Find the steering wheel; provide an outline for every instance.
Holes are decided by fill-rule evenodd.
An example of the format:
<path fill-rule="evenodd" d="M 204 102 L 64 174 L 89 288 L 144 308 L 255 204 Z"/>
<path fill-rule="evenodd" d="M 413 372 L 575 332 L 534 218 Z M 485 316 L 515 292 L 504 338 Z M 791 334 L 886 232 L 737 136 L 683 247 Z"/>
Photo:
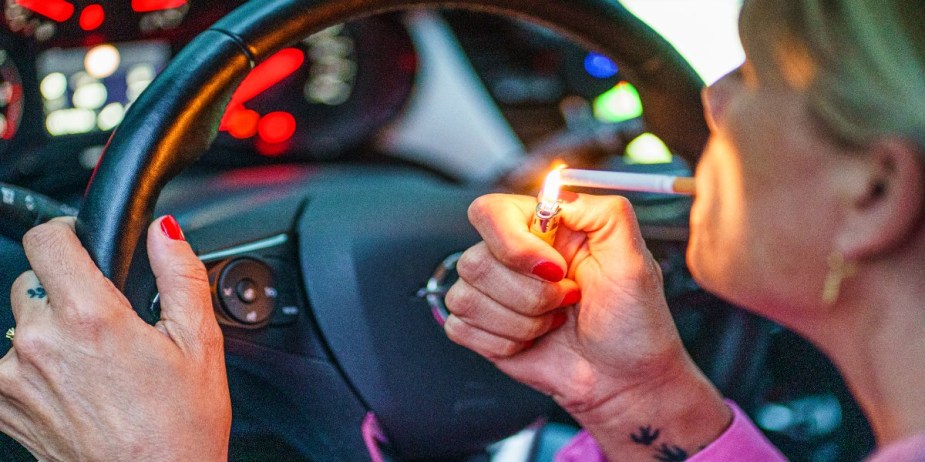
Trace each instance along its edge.
<path fill-rule="evenodd" d="M 703 83 L 671 46 L 618 3 L 607 0 L 251 0 L 211 27 L 185 47 L 137 100 L 111 138 L 93 176 L 77 220 L 77 234 L 105 275 L 123 290 L 140 316 L 152 324 L 159 317 L 142 238 L 164 185 L 206 151 L 216 134 L 221 118 L 235 88 L 254 66 L 280 50 L 324 28 L 375 14 L 417 8 L 458 8 L 488 12 L 544 25 L 613 58 L 644 100 L 646 125 L 678 154 L 695 164 L 707 136 L 699 94 Z M 448 457 L 474 453 L 490 442 L 524 427 L 553 406 L 549 399 L 507 379 L 486 362 L 449 343 L 428 316 L 402 317 L 403 307 L 371 306 L 356 292 L 345 298 L 325 298 L 319 279 L 330 278 L 312 267 L 312 260 L 331 255 L 317 244 L 318 221 L 301 220 L 294 233 L 302 263 L 301 282 L 309 288 L 314 326 L 333 359 L 326 371 L 359 409 L 346 411 L 334 422 L 351 427 L 351 431 L 331 436 L 350 440 L 340 445 L 320 444 L 314 455 L 318 460 L 353 460 L 362 446 L 358 429 L 368 410 L 381 425 L 392 450 L 401 458 Z M 373 275 L 355 273 L 355 285 L 326 281 L 341 291 L 362 290 L 381 284 Z M 318 378 L 289 370 L 279 374 L 289 374 L 308 391 Z M 400 364 L 406 374 L 384 372 L 387 364 Z M 483 396 L 483 403 L 471 402 L 473 393 Z M 389 335 L 399 328 L 403 336 Z M 431 269 L 438 261 L 424 263 Z"/>

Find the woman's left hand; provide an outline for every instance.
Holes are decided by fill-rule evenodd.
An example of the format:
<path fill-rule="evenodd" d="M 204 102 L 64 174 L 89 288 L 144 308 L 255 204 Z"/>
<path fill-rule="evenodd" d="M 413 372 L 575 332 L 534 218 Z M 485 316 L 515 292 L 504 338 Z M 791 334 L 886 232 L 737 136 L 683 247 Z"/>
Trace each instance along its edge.
<path fill-rule="evenodd" d="M 185 240 L 170 217 L 152 223 L 147 238 L 148 253 L 158 285 L 162 310 L 161 320 L 153 327 L 140 320 L 122 294 L 99 271 L 75 235 L 73 219 L 58 219 L 30 230 L 22 241 L 33 270 L 22 274 L 12 286 L 12 310 L 17 323 L 12 349 L 0 361 L 0 430 L 16 439 L 41 460 L 210 460 L 226 460 L 231 414 L 221 332 L 214 317 L 205 269 Z"/>

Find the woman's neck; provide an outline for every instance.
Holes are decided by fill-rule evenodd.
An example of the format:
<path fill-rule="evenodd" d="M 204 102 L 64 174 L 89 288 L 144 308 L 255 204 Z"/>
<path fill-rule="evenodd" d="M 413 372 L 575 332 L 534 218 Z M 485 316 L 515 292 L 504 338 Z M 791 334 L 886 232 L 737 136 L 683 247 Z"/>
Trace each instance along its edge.
<path fill-rule="evenodd" d="M 908 273 L 903 277 L 892 271 L 896 277 L 874 278 L 880 280 L 854 281 L 853 287 L 866 287 L 863 291 L 853 290 L 843 295 L 838 306 L 831 310 L 825 320 L 808 336 L 825 351 L 841 371 L 852 392 L 867 416 L 880 446 L 925 431 L 925 291 L 922 284 L 909 285 Z"/>

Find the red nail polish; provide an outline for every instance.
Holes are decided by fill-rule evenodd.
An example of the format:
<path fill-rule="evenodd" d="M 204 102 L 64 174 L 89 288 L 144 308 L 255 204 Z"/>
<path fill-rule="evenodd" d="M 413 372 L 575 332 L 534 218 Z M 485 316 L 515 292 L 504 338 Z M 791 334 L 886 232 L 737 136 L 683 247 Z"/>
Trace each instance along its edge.
<path fill-rule="evenodd" d="M 176 220 L 172 215 L 168 215 L 161 221 L 160 225 L 163 232 L 166 236 L 173 240 L 186 240 L 182 230 L 180 226 Z"/>
<path fill-rule="evenodd" d="M 560 305 L 562 307 L 573 305 L 577 303 L 581 300 L 581 294 L 580 290 L 574 290 L 567 293 L 564 297 Z"/>
<path fill-rule="evenodd" d="M 553 330 L 557 329 L 563 325 L 564 325 L 567 320 L 567 316 L 566 313 L 559 312 L 554 314 L 552 318 L 551 325 L 550 329 Z"/>
<path fill-rule="evenodd" d="M 542 262 L 533 267 L 532 272 L 535 275 L 550 282 L 557 282 L 563 279 L 564 273 L 562 269 L 557 265 L 551 262 Z"/>

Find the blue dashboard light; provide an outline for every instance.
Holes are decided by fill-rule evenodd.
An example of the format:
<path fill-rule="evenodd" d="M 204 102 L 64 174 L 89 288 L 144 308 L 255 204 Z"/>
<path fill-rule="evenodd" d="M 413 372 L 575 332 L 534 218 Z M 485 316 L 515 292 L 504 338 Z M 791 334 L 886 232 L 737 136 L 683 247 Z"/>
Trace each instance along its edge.
<path fill-rule="evenodd" d="M 587 72 L 592 76 L 596 78 L 603 79 L 609 78 L 615 76 L 618 72 L 618 66 L 609 58 L 596 52 L 590 52 L 586 57 L 584 61 L 584 66 Z"/>

